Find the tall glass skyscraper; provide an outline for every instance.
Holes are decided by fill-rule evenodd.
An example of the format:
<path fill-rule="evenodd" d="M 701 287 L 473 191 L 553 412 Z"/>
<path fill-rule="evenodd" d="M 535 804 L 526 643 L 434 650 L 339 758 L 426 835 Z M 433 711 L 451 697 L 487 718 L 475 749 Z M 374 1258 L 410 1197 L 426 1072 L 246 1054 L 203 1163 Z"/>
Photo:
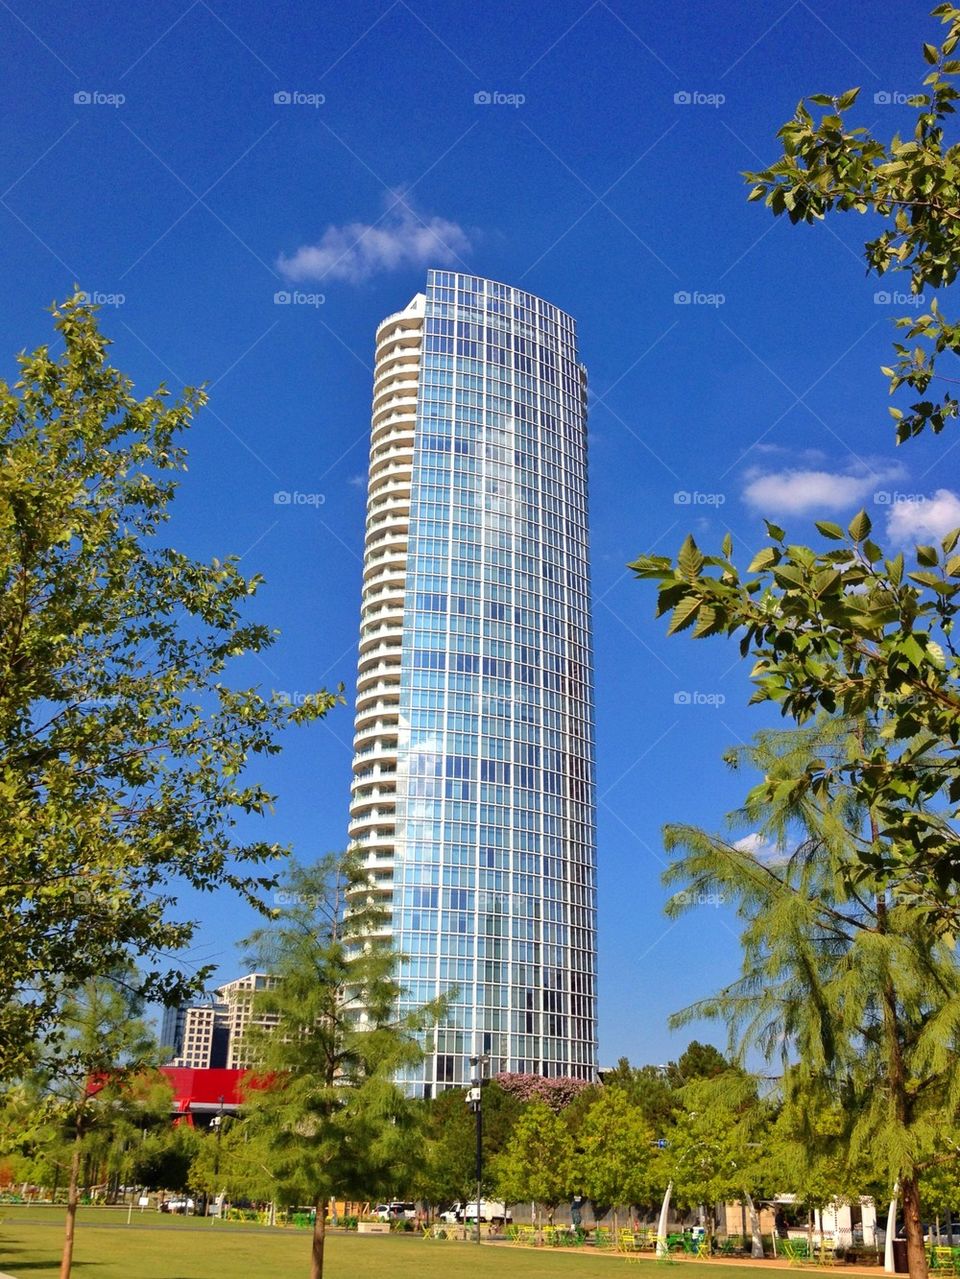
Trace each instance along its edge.
<path fill-rule="evenodd" d="M 588 553 L 585 372 L 578 361 L 575 322 L 556 307 L 518 288 L 464 274 L 430 270 L 425 291 L 377 330 L 350 836 L 360 849 L 390 921 L 385 932 L 402 956 L 400 977 L 409 1007 L 456 988 L 448 1016 L 429 1038 L 425 1063 L 406 1083 L 420 1096 L 469 1080 L 469 1056 L 487 1054 L 490 1074 L 502 1070 L 593 1079 L 596 1067 L 596 867 L 593 691 Z"/>

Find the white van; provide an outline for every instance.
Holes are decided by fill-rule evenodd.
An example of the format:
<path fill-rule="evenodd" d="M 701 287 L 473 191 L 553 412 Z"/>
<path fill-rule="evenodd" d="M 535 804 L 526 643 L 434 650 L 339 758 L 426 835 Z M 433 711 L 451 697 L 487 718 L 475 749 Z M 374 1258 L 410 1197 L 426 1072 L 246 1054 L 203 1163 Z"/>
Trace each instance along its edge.
<path fill-rule="evenodd" d="M 452 1205 L 450 1209 L 440 1214 L 440 1219 L 447 1224 L 459 1224 L 465 1221 L 475 1221 L 477 1217 L 477 1204 L 475 1200 L 465 1204 L 459 1201 Z M 506 1204 L 501 1201 L 480 1200 L 480 1219 L 481 1223 L 491 1222 L 505 1224 L 512 1222 L 512 1216 L 508 1213 Z"/>
<path fill-rule="evenodd" d="M 414 1220 L 417 1214 L 415 1202 L 394 1201 L 376 1205 L 374 1212 L 378 1220 L 389 1221 L 400 1219 Z"/>

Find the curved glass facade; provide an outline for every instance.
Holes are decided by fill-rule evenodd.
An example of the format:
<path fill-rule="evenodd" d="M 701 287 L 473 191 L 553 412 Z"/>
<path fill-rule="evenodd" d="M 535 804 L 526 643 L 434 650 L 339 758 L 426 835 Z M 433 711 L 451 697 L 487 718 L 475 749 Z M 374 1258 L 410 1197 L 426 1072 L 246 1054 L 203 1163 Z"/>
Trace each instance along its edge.
<path fill-rule="evenodd" d="M 500 1070 L 594 1078 L 596 1065 L 596 870 L 593 699 L 587 509 L 585 374 L 578 361 L 574 320 L 555 307 L 519 289 L 469 275 L 431 270 L 417 311 L 416 394 L 412 433 L 395 497 L 407 505 L 402 554 L 403 610 L 374 621 L 367 584 L 379 561 L 365 570 L 365 631 L 368 650 L 398 640 L 387 683 L 368 674 L 367 687 L 380 686 L 373 735 L 363 738 L 358 697 L 358 759 L 390 750 L 390 793 L 375 799 L 361 768 L 354 790 L 367 791 L 367 809 L 353 811 L 352 833 L 369 834 L 368 866 L 392 906 L 392 941 L 403 956 L 400 978 L 412 1007 L 455 988 L 448 1016 L 430 1037 L 428 1056 L 408 1085 L 422 1095 L 470 1079 L 469 1056 L 488 1053 L 490 1074 Z M 384 386 L 383 360 L 391 349 L 380 326 L 376 386 Z M 371 447 L 371 503 L 391 486 L 373 484 L 376 448 Z M 371 557 L 371 522 L 381 517 L 368 506 L 368 563 Z M 398 393 L 412 390 L 393 377 Z"/>

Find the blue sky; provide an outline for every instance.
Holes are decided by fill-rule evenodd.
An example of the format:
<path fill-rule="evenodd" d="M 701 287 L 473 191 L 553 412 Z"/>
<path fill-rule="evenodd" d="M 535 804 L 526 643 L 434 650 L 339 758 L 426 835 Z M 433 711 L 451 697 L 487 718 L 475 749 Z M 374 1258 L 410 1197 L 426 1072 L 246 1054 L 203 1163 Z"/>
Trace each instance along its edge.
<path fill-rule="evenodd" d="M 266 665 L 251 664 L 244 678 L 291 694 L 355 679 L 373 329 L 422 287 L 427 266 L 452 265 L 530 288 L 576 316 L 589 377 L 599 788 L 601 1060 L 661 1061 L 680 1051 L 690 1034 L 670 1035 L 665 1017 L 737 972 L 736 919 L 708 904 L 671 926 L 663 917 L 661 825 L 678 819 L 716 827 L 744 786 L 724 772 L 720 752 L 773 719 L 746 704 L 751 689 L 732 644 L 665 639 L 650 586 L 633 583 L 624 564 L 643 551 L 673 552 L 689 529 L 711 546 L 730 528 L 742 556 L 761 541 L 763 513 L 804 537 L 814 518 L 837 518 L 865 504 L 894 537 L 958 523 L 956 459 L 949 443 L 922 440 L 895 451 L 883 377 L 900 283 L 866 278 L 861 257 L 867 222 L 853 217 L 795 230 L 747 202 L 741 172 L 776 158 L 775 133 L 803 94 L 863 85 L 857 120 L 887 136 L 911 123 L 901 98 L 920 88 L 920 41 L 939 38 L 925 3 L 876 4 L 794 0 L 692 3 L 562 0 L 546 5 L 420 0 L 243 4 L 233 0 L 159 0 L 147 7 L 94 0 L 82 6 L 0 0 L 0 31 L 9 69 L 0 88 L 1 374 L 11 376 L 13 352 L 48 339 L 47 304 L 73 284 L 102 295 L 115 360 L 146 394 L 157 383 L 210 382 L 212 404 L 196 424 L 171 535 L 179 547 L 201 558 L 234 553 L 268 578 L 256 613 L 283 632 Z M 291 732 L 284 755 L 265 770 L 279 803 L 264 831 L 307 859 L 345 843 L 353 712 L 343 707 L 318 726 Z M 203 919 L 193 956 L 234 977 L 252 916 L 227 895 L 181 903 Z M 277 491 L 323 496 L 278 506 Z"/>

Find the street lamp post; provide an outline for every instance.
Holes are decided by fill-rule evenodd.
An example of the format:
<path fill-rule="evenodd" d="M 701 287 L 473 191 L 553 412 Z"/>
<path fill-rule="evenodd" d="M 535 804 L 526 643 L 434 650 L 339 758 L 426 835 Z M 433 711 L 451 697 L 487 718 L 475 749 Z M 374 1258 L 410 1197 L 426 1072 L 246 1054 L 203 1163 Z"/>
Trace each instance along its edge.
<path fill-rule="evenodd" d="M 219 1099 L 219 1107 L 218 1114 L 215 1121 L 217 1127 L 214 1166 L 214 1185 L 218 1184 L 220 1161 L 221 1138 L 222 1132 L 225 1096 L 221 1095 Z M 215 1198 L 217 1193 L 215 1190 Z"/>
<path fill-rule="evenodd" d="M 475 1162 L 476 1184 L 476 1243 L 481 1244 L 481 1227 L 480 1223 L 481 1207 L 482 1169 L 482 1067 L 488 1059 L 486 1055 L 479 1054 L 469 1058 L 472 1070 L 471 1086 L 467 1094 L 467 1102 L 475 1114 L 476 1128 L 476 1151 Z"/>

